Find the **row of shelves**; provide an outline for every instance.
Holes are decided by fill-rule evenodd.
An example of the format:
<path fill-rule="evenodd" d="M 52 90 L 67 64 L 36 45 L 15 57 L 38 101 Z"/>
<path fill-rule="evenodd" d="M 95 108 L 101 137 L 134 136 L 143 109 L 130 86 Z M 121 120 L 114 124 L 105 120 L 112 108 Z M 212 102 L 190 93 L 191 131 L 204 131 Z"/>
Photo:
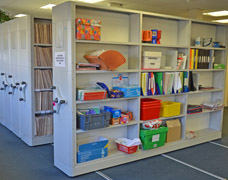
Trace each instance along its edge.
<path fill-rule="evenodd" d="M 221 89 L 213 89 L 211 90 L 206 90 L 196 91 L 192 91 L 184 93 L 180 93 L 167 95 L 162 95 L 146 96 L 132 97 L 126 98 L 122 97 L 124 98 L 111 98 L 100 100 L 83 101 L 76 101 L 76 104 L 89 104 L 94 103 L 111 102 L 121 101 L 137 99 L 148 98 L 157 98 L 162 97 L 177 96 L 188 95 L 192 96 L 191 95 L 207 93 L 220 92 L 224 91 Z"/>
<path fill-rule="evenodd" d="M 201 129 L 194 132 L 198 135 L 196 137 L 192 139 L 188 139 L 182 138 L 181 140 L 173 142 L 167 143 L 164 146 L 149 150 L 138 149 L 136 153 L 132 154 L 128 154 L 127 157 L 129 157 L 129 159 L 135 158 L 136 159 L 140 159 L 153 156 L 153 155 L 157 155 L 163 153 L 170 152 L 168 151 L 178 150 L 178 149 L 187 147 L 191 145 L 196 145 L 202 143 L 206 141 L 210 141 L 214 139 L 220 138 L 222 132 L 208 128 L 204 128 L 206 129 Z M 88 166 L 92 164 L 103 163 L 107 161 L 112 160 L 116 158 L 120 159 L 122 158 L 126 158 L 126 153 L 124 153 L 116 149 L 110 149 L 108 152 L 108 156 L 104 158 L 95 160 L 95 161 L 81 163 L 76 165 L 78 166 L 76 167 L 83 167 Z M 79 170 L 78 174 L 80 172 Z"/>
<path fill-rule="evenodd" d="M 225 69 L 196 69 L 192 70 L 192 69 L 187 70 L 189 69 L 183 70 L 171 70 L 167 69 L 169 70 L 164 69 L 156 70 L 140 70 L 134 69 L 136 70 L 130 69 L 128 70 L 124 70 L 108 71 L 103 70 L 89 71 L 76 71 L 76 74 L 97 74 L 101 73 L 101 74 L 105 73 L 109 74 L 116 73 L 130 73 L 151 72 L 182 72 L 186 71 L 191 72 L 189 71 L 194 72 L 210 72 L 225 71 Z"/>
<path fill-rule="evenodd" d="M 150 120 L 145 120 L 147 121 L 141 120 L 130 120 L 132 121 L 128 121 L 130 122 L 126 124 L 113 125 L 109 125 L 109 127 L 97 129 L 91 130 L 86 131 L 81 129 L 77 129 L 76 132 L 77 134 L 86 133 L 90 133 L 102 131 L 115 128 L 120 128 L 128 126 L 139 125 L 148 121 L 152 121 Z M 210 113 L 218 112 L 223 113 L 223 110 L 222 109 L 216 110 L 208 110 L 204 109 L 202 112 L 193 114 L 181 114 L 177 116 L 167 117 L 159 117 L 159 119 L 163 121 L 181 118 L 192 118 L 194 116 L 199 116 L 204 115 Z"/>
<path fill-rule="evenodd" d="M 157 29 L 162 31 L 161 36 L 161 45 L 164 46 L 176 47 L 180 46 L 184 47 L 189 45 L 193 46 L 196 37 L 201 35 L 201 38 L 212 38 L 214 41 L 219 42 L 223 45 L 225 44 L 225 40 L 221 37 L 225 30 L 224 26 L 214 23 L 185 19 L 181 19 L 180 17 L 176 17 L 164 16 L 152 13 L 150 14 L 143 12 L 129 12 L 125 13 L 118 10 L 108 10 L 98 7 L 89 8 L 85 8 L 84 5 L 75 5 L 75 12 L 74 17 L 79 18 L 101 20 L 101 27 L 102 31 L 101 36 L 102 43 L 119 44 L 136 45 L 140 44 L 142 39 L 140 31 L 145 30 Z M 117 33 L 121 30 L 121 34 Z M 148 43 L 143 43 L 145 44 L 151 45 Z"/>
<path fill-rule="evenodd" d="M 98 44 L 113 45 L 121 45 L 132 46 L 136 46 L 153 47 L 170 48 L 174 48 L 187 49 L 191 48 L 192 49 L 199 49 L 210 50 L 223 51 L 227 49 L 225 48 L 208 47 L 202 47 L 190 46 L 168 45 L 157 44 L 141 43 L 125 42 L 106 41 L 100 41 L 84 40 L 77 40 L 76 38 L 75 42 L 78 43 L 94 44 Z M 41 44 L 40 46 L 42 46 Z"/>
<path fill-rule="evenodd" d="M 65 103 L 61 105 L 59 113 L 54 115 L 55 119 L 55 142 L 54 146 L 55 158 L 55 165 L 70 176 L 74 176 L 88 172 L 121 164 L 179 149 L 204 142 L 221 137 L 221 127 L 222 123 L 223 109 L 214 111 L 206 110 L 197 114 L 187 114 L 187 105 L 202 104 L 209 101 L 213 102 L 220 98 L 223 102 L 224 90 L 225 69 L 212 69 L 211 63 L 208 69 L 197 69 L 197 66 L 190 66 L 190 62 L 194 62 L 190 57 L 192 49 L 205 50 L 210 50 L 213 54 L 214 61 L 210 61 L 215 64 L 226 64 L 226 26 L 214 23 L 209 23 L 176 17 L 151 13 L 104 7 L 85 5 L 69 2 L 57 6 L 53 8 L 53 21 L 56 35 L 62 34 L 62 37 L 55 38 L 56 42 L 53 49 L 57 53 L 64 51 L 67 55 L 65 67 L 54 67 L 54 85 L 58 86 Z M 145 151 L 140 149 L 135 154 L 129 155 L 118 151 L 114 140 L 120 138 L 126 138 L 130 139 L 139 138 L 141 124 L 147 121 L 143 121 L 143 115 L 149 111 L 141 111 L 141 100 L 145 98 L 154 98 L 163 101 L 171 101 L 181 103 L 180 115 L 176 116 L 159 118 L 164 122 L 177 118 L 180 119 L 181 127 L 181 140 L 171 143 L 164 144 L 165 146 Z M 95 100 L 89 101 L 76 101 L 77 92 L 76 88 L 93 87 L 96 82 L 101 82 L 106 84 L 109 88 L 113 86 L 112 78 L 117 76 L 118 73 L 122 73 L 122 77 L 129 77 L 129 84 L 143 87 L 146 81 L 144 77 L 145 74 L 147 79 L 151 74 L 145 72 L 170 72 L 180 75 L 187 74 L 192 77 L 196 74 L 196 87 L 209 88 L 208 90 L 204 90 L 186 92 L 186 87 L 182 86 L 181 92 L 185 91 L 186 93 L 170 94 L 175 91 L 163 91 L 168 95 L 142 96 L 126 98 Z M 133 112 L 133 120 L 126 124 L 110 125 L 104 128 L 85 131 L 79 130 L 80 126 L 83 130 L 82 121 L 76 115 L 78 110 L 98 109 L 102 110 L 105 106 L 110 106 L 116 108 L 122 112 Z M 81 63 L 88 63 L 84 56 L 89 54 L 88 52 L 101 49 L 118 51 L 125 57 L 126 63 L 122 65 L 114 71 L 79 71 L 75 69 L 75 65 Z M 109 153 L 108 157 L 83 163 L 77 163 L 77 156 L 79 145 L 88 143 L 93 137 L 103 136 L 109 139 Z M 76 18 L 101 20 L 101 29 L 100 41 L 82 40 L 76 38 L 75 33 L 79 32 L 78 27 L 75 23 Z M 141 70 L 143 63 L 143 55 L 145 51 L 155 52 L 159 52 L 161 59 L 161 65 L 159 70 Z M 142 35 L 143 31 L 150 31 L 155 29 L 161 30 L 161 35 L 160 44 L 152 44 L 152 42 L 145 42 Z M 217 48 L 211 46 L 203 47 L 195 47 L 195 40 L 199 35 L 201 39 L 208 38 L 212 38 L 212 42 L 219 42 L 221 46 Z M 186 66 L 182 69 L 178 71 L 178 58 L 181 54 L 186 57 Z M 196 138 L 188 140 L 186 133 L 189 131 L 195 131 L 197 135 Z M 149 92 L 148 83 L 144 89 L 149 94 L 154 94 Z M 184 85 L 188 84 L 185 75 Z M 165 73 L 167 78 L 172 73 Z M 156 92 L 156 94 L 163 94 L 162 89 L 160 92 Z M 65 25 L 65 20 L 70 23 Z M 170 83 L 170 87 L 174 84 Z"/>

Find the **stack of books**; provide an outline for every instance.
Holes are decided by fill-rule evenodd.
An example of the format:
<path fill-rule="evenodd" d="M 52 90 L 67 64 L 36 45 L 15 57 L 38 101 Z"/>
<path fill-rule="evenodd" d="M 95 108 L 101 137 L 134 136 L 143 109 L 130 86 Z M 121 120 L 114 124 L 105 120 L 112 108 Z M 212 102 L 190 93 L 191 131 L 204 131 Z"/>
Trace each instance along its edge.
<path fill-rule="evenodd" d="M 99 64 L 91 63 L 79 63 L 77 64 L 76 65 L 76 70 L 79 71 L 91 71 L 98 70 L 100 66 Z"/>
<path fill-rule="evenodd" d="M 43 24 L 35 23 L 34 26 L 34 39 L 35 37 L 34 41 L 35 43 L 48 44 L 52 44 L 52 24 L 48 24 L 44 23 Z"/>
<path fill-rule="evenodd" d="M 34 87 L 36 89 L 48 89 L 52 87 L 53 85 L 53 83 L 52 78 L 53 80 L 52 70 L 35 70 L 35 74 L 34 79 L 35 82 Z"/>
<path fill-rule="evenodd" d="M 34 47 L 34 65 L 37 66 L 48 67 L 46 66 L 51 67 L 52 65 L 52 48 L 50 47 Z"/>
<path fill-rule="evenodd" d="M 46 116 L 36 116 L 35 119 L 35 136 L 38 136 L 49 135 L 53 134 L 53 117 L 52 115 L 48 115 Z"/>

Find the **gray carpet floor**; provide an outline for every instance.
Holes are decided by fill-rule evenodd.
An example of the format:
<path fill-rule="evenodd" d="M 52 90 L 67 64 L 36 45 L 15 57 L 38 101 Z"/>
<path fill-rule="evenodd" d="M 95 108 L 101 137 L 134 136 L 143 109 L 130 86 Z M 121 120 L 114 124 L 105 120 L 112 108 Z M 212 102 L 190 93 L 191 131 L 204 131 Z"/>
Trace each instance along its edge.
<path fill-rule="evenodd" d="M 0 180 L 65 180 L 69 179 L 84 180 L 103 180 L 106 179 L 94 172 L 73 178 L 68 177 L 53 165 L 53 145 L 47 145 L 35 147 L 29 147 L 5 127 L 0 124 Z M 215 180 L 216 178 L 187 166 L 167 158 L 161 155 L 155 157 L 149 158 L 134 162 L 102 170 L 100 171 L 114 180 L 190 180 Z M 228 149 L 211 143 L 206 143 L 166 154 L 176 159 L 192 165 L 211 173 L 224 178 L 228 178 Z M 222 145 L 228 146 L 228 108 L 225 108 L 224 114 L 223 139 L 214 141 L 214 142 Z"/>

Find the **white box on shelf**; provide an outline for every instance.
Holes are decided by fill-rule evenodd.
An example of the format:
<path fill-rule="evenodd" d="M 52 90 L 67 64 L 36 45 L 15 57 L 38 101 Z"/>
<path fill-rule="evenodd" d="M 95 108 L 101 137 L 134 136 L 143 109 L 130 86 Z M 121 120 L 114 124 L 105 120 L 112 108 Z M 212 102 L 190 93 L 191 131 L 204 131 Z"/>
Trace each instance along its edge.
<path fill-rule="evenodd" d="M 149 51 L 145 51 L 143 52 L 142 65 L 142 69 L 160 69 L 161 65 L 161 62 L 162 52 L 155 52 Z"/>

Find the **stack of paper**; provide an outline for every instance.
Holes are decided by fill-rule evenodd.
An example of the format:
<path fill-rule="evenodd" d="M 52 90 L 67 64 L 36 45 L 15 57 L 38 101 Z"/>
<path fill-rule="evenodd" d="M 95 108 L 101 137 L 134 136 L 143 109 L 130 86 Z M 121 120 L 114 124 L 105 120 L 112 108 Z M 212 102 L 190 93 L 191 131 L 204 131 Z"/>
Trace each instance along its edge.
<path fill-rule="evenodd" d="M 52 78 L 53 80 L 52 74 L 52 70 L 35 70 L 34 80 L 35 82 L 34 88 L 37 89 L 48 89 L 52 87 L 53 83 Z"/>
<path fill-rule="evenodd" d="M 34 37 L 35 37 L 34 41 L 35 43 L 48 44 L 52 44 L 52 24 L 45 24 L 47 23 L 41 24 L 35 23 L 34 26 Z"/>
<path fill-rule="evenodd" d="M 52 66 L 52 48 L 50 47 L 34 47 L 34 60 L 35 58 L 34 65 L 37 66 L 41 66 L 45 67 L 48 66 Z"/>
<path fill-rule="evenodd" d="M 37 116 L 35 119 L 35 136 L 40 136 L 53 134 L 53 117 L 52 115 L 49 115 L 45 116 Z"/>
<path fill-rule="evenodd" d="M 53 110 L 53 104 L 52 106 L 53 98 L 53 93 L 51 92 L 35 92 L 35 110 L 38 111 L 42 111 Z"/>

